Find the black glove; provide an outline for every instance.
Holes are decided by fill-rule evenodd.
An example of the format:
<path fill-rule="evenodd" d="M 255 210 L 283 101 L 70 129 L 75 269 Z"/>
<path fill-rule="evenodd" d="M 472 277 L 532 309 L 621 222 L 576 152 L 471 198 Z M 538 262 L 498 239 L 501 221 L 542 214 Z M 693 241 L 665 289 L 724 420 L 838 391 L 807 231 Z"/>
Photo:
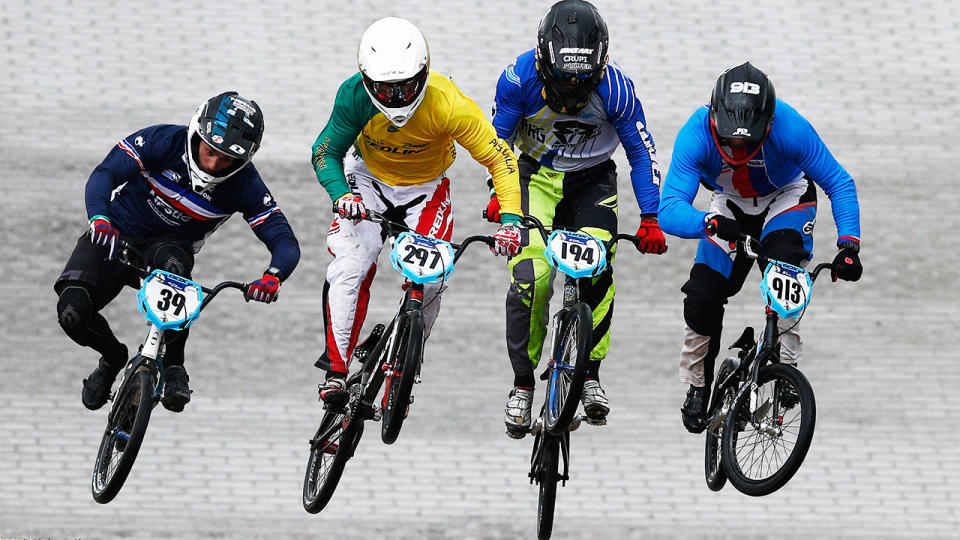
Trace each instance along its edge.
<path fill-rule="evenodd" d="M 711 214 L 706 217 L 706 231 L 711 235 L 715 235 L 721 239 L 731 242 L 735 242 L 741 239 L 741 229 L 739 224 L 735 219 L 729 218 L 719 214 Z"/>
<path fill-rule="evenodd" d="M 851 241 L 846 241 L 838 244 L 840 250 L 833 261 L 833 268 L 831 271 L 831 279 L 836 282 L 838 278 L 847 281 L 858 281 L 862 274 L 863 269 L 859 257 L 859 243 Z"/>

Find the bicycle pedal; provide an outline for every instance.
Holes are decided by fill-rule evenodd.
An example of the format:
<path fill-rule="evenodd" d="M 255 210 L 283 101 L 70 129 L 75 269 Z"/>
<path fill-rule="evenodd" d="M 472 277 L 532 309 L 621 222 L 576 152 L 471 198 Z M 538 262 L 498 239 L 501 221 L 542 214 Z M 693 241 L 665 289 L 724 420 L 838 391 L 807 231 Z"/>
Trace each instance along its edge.
<path fill-rule="evenodd" d="M 517 440 L 522 439 L 526 436 L 527 432 L 526 431 L 514 430 L 507 427 L 506 432 L 507 436 L 513 439 Z"/>
<path fill-rule="evenodd" d="M 607 425 L 607 421 L 606 417 L 600 418 L 592 418 L 588 416 L 584 416 L 583 421 L 587 424 L 593 426 L 602 426 Z"/>
<path fill-rule="evenodd" d="M 376 405 L 373 405 L 372 410 L 373 408 L 373 411 L 371 419 L 374 421 L 380 421 L 382 418 L 382 411 L 380 407 Z"/>

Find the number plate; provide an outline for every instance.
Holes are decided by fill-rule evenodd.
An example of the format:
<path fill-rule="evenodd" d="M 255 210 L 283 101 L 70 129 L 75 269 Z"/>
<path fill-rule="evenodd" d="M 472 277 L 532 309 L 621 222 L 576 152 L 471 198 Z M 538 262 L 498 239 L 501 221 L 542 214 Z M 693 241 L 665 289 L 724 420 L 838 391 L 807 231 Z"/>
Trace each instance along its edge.
<path fill-rule="evenodd" d="M 765 271 L 760 287 L 761 292 L 766 303 L 783 318 L 796 317 L 801 313 L 809 301 L 812 288 L 812 281 L 807 271 L 800 267 L 777 261 L 771 261 Z"/>
<path fill-rule="evenodd" d="M 162 270 L 154 270 L 144 281 L 138 293 L 139 310 L 143 313 L 146 319 L 162 330 L 173 329 L 184 329 L 191 325 L 197 318 L 203 295 L 200 285 L 190 280 Z"/>
<path fill-rule="evenodd" d="M 445 241 L 410 232 L 404 232 L 397 237 L 390 255 L 390 259 L 395 270 L 410 280 L 419 284 L 431 283 L 449 279 L 454 269 L 453 261 L 455 252 L 450 244 Z"/>
<path fill-rule="evenodd" d="M 545 256 L 552 267 L 574 278 L 591 277 L 596 276 L 603 272 L 607 266 L 606 255 L 606 249 L 603 243 L 593 236 L 584 233 L 563 231 L 555 231 L 549 236 L 545 252 Z"/>

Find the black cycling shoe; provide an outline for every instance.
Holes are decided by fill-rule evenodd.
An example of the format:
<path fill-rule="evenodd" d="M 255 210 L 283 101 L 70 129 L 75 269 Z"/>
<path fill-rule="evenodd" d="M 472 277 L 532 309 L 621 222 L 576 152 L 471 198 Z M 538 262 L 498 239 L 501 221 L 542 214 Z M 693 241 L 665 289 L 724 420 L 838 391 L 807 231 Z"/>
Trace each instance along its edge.
<path fill-rule="evenodd" d="M 708 404 L 710 391 L 708 387 L 697 387 L 691 384 L 686 395 L 686 399 L 681 409 L 683 425 L 690 433 L 697 434 L 703 432 L 706 426 L 706 411 Z"/>
<path fill-rule="evenodd" d="M 122 358 L 117 364 L 108 363 L 104 358 L 100 358 L 97 368 L 90 373 L 87 378 L 83 380 L 82 398 L 82 402 L 85 407 L 91 410 L 98 410 L 108 401 L 112 385 L 123 368 L 126 358 L 126 348 L 124 347 Z"/>
<path fill-rule="evenodd" d="M 172 365 L 165 368 L 165 382 L 162 403 L 165 408 L 173 412 L 182 412 L 185 406 L 190 400 L 191 391 L 188 385 L 189 378 L 183 365 Z"/>

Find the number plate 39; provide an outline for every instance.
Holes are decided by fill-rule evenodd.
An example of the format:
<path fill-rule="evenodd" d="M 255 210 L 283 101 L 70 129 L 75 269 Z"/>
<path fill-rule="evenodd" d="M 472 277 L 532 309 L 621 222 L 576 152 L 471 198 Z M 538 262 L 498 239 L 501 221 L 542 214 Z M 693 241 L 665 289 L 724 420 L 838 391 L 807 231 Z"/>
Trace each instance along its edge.
<path fill-rule="evenodd" d="M 138 307 L 148 321 L 154 324 L 161 330 L 187 328 L 197 318 L 203 295 L 200 285 L 190 280 L 162 270 L 154 270 L 144 281 L 138 293 Z"/>
<path fill-rule="evenodd" d="M 545 257 L 550 265 L 560 271 L 574 278 L 591 277 L 596 276 L 603 272 L 607 266 L 605 245 L 596 238 L 585 233 L 562 231 L 555 231 L 549 236 L 545 252 Z"/>
<path fill-rule="evenodd" d="M 760 289 L 766 303 L 779 315 L 784 318 L 796 317 L 801 313 L 809 301 L 812 288 L 812 281 L 808 272 L 802 268 L 778 261 L 771 261 L 765 270 Z"/>
<path fill-rule="evenodd" d="M 445 241 L 410 232 L 404 232 L 397 237 L 390 255 L 390 259 L 395 270 L 413 282 L 420 284 L 431 283 L 448 279 L 454 270 L 454 251 L 451 245 Z"/>

